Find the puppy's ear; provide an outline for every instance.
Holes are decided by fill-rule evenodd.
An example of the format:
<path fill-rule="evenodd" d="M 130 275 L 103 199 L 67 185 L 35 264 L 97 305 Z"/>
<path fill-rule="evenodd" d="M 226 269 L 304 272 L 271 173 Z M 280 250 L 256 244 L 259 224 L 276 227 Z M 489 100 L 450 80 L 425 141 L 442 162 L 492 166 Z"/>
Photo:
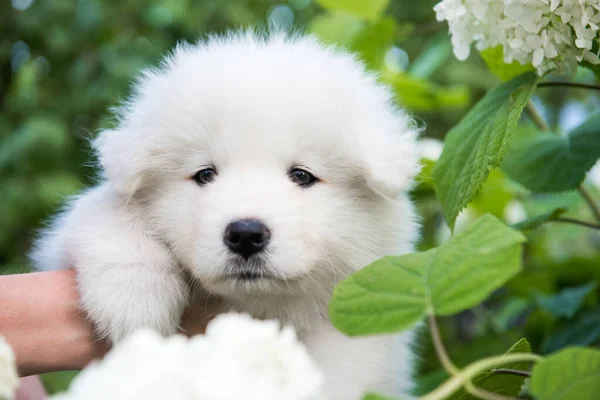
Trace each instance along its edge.
<path fill-rule="evenodd" d="M 419 150 L 417 144 L 417 138 L 419 133 L 418 129 L 411 129 L 403 124 L 399 126 L 395 124 L 398 131 L 379 131 L 362 141 L 363 155 L 365 160 L 367 184 L 376 192 L 385 197 L 394 198 L 402 192 L 410 190 L 416 176 L 421 168 Z"/>
<path fill-rule="evenodd" d="M 94 141 L 93 146 L 100 164 L 104 173 L 104 177 L 109 181 L 118 192 L 126 196 L 130 196 L 134 194 L 140 186 L 142 175 L 140 159 L 142 158 L 141 150 L 136 141 L 132 132 L 120 129 L 102 131 Z"/>

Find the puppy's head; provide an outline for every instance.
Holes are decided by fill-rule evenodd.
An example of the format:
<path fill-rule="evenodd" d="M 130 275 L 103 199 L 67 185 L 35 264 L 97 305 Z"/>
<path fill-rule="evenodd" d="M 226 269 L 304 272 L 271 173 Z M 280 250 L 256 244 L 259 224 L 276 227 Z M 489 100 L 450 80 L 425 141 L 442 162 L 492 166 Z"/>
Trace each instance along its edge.
<path fill-rule="evenodd" d="M 151 232 L 167 242 L 176 256 L 208 290 L 227 296 L 236 296 L 248 293 L 304 292 L 310 287 L 330 288 L 351 271 L 385 255 L 407 249 L 415 231 L 412 211 L 405 194 L 419 166 L 415 142 L 416 132 L 408 117 L 394 106 L 390 93 L 349 54 L 324 47 L 311 38 L 276 35 L 265 38 L 250 33 L 209 39 L 201 44 L 178 47 L 159 69 L 146 72 L 136 87 L 136 93 L 123 110 L 118 128 L 100 133 L 96 145 L 106 177 L 133 204 L 140 207 Z"/>

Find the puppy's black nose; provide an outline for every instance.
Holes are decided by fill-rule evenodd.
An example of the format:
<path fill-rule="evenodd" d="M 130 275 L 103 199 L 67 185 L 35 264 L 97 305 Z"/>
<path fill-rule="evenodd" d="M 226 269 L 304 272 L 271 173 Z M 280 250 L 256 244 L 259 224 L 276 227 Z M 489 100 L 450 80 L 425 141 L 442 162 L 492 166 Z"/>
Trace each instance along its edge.
<path fill-rule="evenodd" d="M 238 254 L 247 259 L 252 255 L 261 251 L 267 246 L 271 235 L 269 230 L 261 221 L 252 219 L 244 219 L 235 221 L 229 224 L 225 230 L 224 241 L 228 248 L 233 252 Z"/>

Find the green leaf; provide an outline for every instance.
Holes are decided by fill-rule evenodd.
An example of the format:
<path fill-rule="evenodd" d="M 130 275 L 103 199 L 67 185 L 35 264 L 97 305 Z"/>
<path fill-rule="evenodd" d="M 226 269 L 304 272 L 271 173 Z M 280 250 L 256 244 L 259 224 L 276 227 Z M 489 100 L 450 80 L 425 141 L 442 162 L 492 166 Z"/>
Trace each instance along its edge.
<path fill-rule="evenodd" d="M 531 63 L 524 65 L 515 60 L 511 64 L 507 64 L 504 62 L 503 45 L 498 45 L 498 46 L 481 51 L 480 54 L 490 70 L 503 81 L 507 81 L 524 73 L 536 70 Z"/>
<path fill-rule="evenodd" d="M 369 24 L 354 38 L 351 49 L 359 55 L 369 68 L 374 69 L 378 69 L 382 64 L 386 53 L 393 43 L 396 26 L 394 19 L 390 17 L 386 17 L 374 23 Z"/>
<path fill-rule="evenodd" d="M 480 215 L 489 213 L 501 219 L 504 217 L 507 205 L 514 199 L 515 195 L 513 188 L 514 184 L 501 170 L 492 170 L 487 179 L 478 192 L 471 201 L 469 207 Z"/>
<path fill-rule="evenodd" d="M 598 80 L 599 78 L 600 80 L 600 64 L 592 64 L 586 60 L 584 58 L 579 64 L 584 67 L 592 71 Z M 591 52 L 597 54 L 600 52 L 600 36 L 597 36 L 593 43 L 592 47 Z"/>
<path fill-rule="evenodd" d="M 536 192 L 558 192 L 574 189 L 580 186 L 586 175 L 600 157 L 600 112 L 596 112 L 581 125 L 565 136 L 546 134 L 539 134 L 534 136 L 518 138 L 513 144 L 502 164 L 502 168 L 510 178 L 520 183 L 529 189 Z"/>
<path fill-rule="evenodd" d="M 354 15 L 342 12 L 336 12 L 315 17 L 308 27 L 308 31 L 319 37 L 320 40 L 326 43 L 339 45 L 352 51 L 358 55 L 366 64 L 370 69 L 377 69 L 381 67 L 386 53 L 392 45 L 396 31 L 396 24 L 393 18 L 385 17 L 377 21 L 369 23 Z"/>
<path fill-rule="evenodd" d="M 369 1 L 361 0 L 317 0 L 316 3 L 329 10 L 336 11 L 345 11 L 370 20 L 374 20 L 378 18 L 387 7 L 389 3 L 389 0 L 367 0 Z"/>
<path fill-rule="evenodd" d="M 368 393 L 362 397 L 362 400 L 394 400 L 394 399 L 380 395 L 373 393 Z"/>
<path fill-rule="evenodd" d="M 432 170 L 435 164 L 435 161 L 425 158 L 421 158 L 420 163 L 422 167 L 419 173 L 415 179 L 418 184 L 418 188 L 420 189 L 433 190 L 433 185 Z"/>
<path fill-rule="evenodd" d="M 526 378 L 520 376 L 501 374 L 496 374 L 489 370 L 475 377 L 472 381 L 475 386 L 497 394 L 502 394 L 513 397 L 518 395 Z M 526 339 L 522 338 L 512 346 L 504 355 L 518 353 L 531 353 L 531 347 Z M 446 400 L 474 400 L 478 399 L 469 394 L 463 389 L 452 395 Z M 526 362 L 515 362 L 502 366 L 502 368 L 528 371 L 530 367 L 530 363 Z"/>
<path fill-rule="evenodd" d="M 572 320 L 553 328 L 553 332 L 548 335 L 542 344 L 542 353 L 550 353 L 570 345 L 590 345 L 596 342 L 600 337 L 600 310 L 596 309 L 585 313 Z"/>
<path fill-rule="evenodd" d="M 397 101 L 404 106 L 410 109 L 415 110 L 429 111 L 441 109 L 454 109 L 464 107 L 470 102 L 470 93 L 466 86 L 460 86 L 442 87 L 424 79 L 416 78 L 404 73 L 393 73 L 384 71 L 380 74 L 382 80 L 393 88 Z"/>
<path fill-rule="evenodd" d="M 600 65 L 596 64 L 596 65 L 590 63 L 586 61 L 583 61 L 583 62 L 579 64 L 592 71 L 598 80 L 599 78 L 600 80 Z"/>
<path fill-rule="evenodd" d="M 443 208 L 446 219 L 452 228 L 458 214 L 477 193 L 487 178 L 491 170 L 499 165 L 510 143 L 523 109 L 534 91 L 538 77 L 533 73 L 528 73 L 503 84 L 488 92 L 447 135 L 443 152 L 434 169 L 434 175 L 436 191 Z"/>
<path fill-rule="evenodd" d="M 350 48 L 357 35 L 363 30 L 366 24 L 363 20 L 351 14 L 339 12 L 316 16 L 307 27 L 307 31 L 317 36 L 322 42 L 329 44 L 334 44 Z"/>
<path fill-rule="evenodd" d="M 522 197 L 521 201 L 528 215 L 532 215 L 545 214 L 559 208 L 570 209 L 577 209 L 583 202 L 580 194 L 576 189 L 571 191 L 555 193 L 535 193 Z"/>
<path fill-rule="evenodd" d="M 412 327 L 427 314 L 442 315 L 451 315 L 477 305 L 508 280 L 519 272 L 522 250 L 520 245 L 526 238 L 520 233 L 510 228 L 491 215 L 485 215 L 465 230 L 441 246 L 428 251 L 381 259 L 354 274 L 339 284 L 335 290 L 330 305 L 330 314 L 333 324 L 341 331 L 351 336 L 398 331 Z"/>
<path fill-rule="evenodd" d="M 2 264 L 0 270 L 0 275 L 23 274 L 30 272 L 31 272 L 31 267 L 21 264 Z"/>
<path fill-rule="evenodd" d="M 408 71 L 411 76 L 418 78 L 426 79 L 430 77 L 433 73 L 444 65 L 452 54 L 452 48 L 451 43 L 448 39 L 446 32 L 441 32 L 425 45 L 425 49 L 418 56 L 410 65 Z"/>
<path fill-rule="evenodd" d="M 50 394 L 54 394 L 67 391 L 72 380 L 78 375 L 79 371 L 57 371 L 55 372 L 45 373 L 40 376 L 46 390 Z"/>
<path fill-rule="evenodd" d="M 588 348 L 572 347 L 561 351 L 537 363 L 534 367 L 531 382 L 532 392 L 537 400 L 597 400 L 600 392 L 600 350 Z"/>
<path fill-rule="evenodd" d="M 592 282 L 576 287 L 564 289 L 560 292 L 552 296 L 542 295 L 535 296 L 539 305 L 547 312 L 556 317 L 572 318 L 581 307 L 587 295 L 591 293 L 596 287 L 596 282 Z"/>
<path fill-rule="evenodd" d="M 534 217 L 525 220 L 512 226 L 513 228 L 524 231 L 531 230 L 535 229 L 547 222 L 555 220 L 567 211 L 567 208 L 556 208 L 546 213 L 538 215 Z"/>

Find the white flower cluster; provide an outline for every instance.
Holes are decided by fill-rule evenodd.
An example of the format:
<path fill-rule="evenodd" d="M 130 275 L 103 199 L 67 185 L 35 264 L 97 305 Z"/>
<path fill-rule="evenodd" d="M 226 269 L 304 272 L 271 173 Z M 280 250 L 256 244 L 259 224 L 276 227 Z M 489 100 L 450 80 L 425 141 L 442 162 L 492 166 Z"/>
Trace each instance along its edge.
<path fill-rule="evenodd" d="M 553 68 L 573 70 L 577 61 L 585 60 L 592 64 L 600 64 L 599 50 L 600 0 L 441 0 L 434 8 L 438 21 L 448 21 L 455 56 L 462 61 L 469 57 L 471 44 L 475 43 L 479 51 L 500 45 L 503 47 L 504 61 L 509 64 L 516 60 L 524 65 L 530 63 L 537 68 L 539 75 Z"/>
<path fill-rule="evenodd" d="M 14 353 L 11 348 L 2 336 L 0 336 L 0 400 L 12 399 L 19 383 L 18 375 L 16 369 L 16 362 Z"/>
<path fill-rule="evenodd" d="M 289 327 L 281 328 L 277 321 L 257 321 L 244 314 L 228 313 L 216 317 L 208 326 L 206 335 L 198 335 L 190 339 L 178 335 L 165 339 L 151 330 L 142 330 L 135 333 L 108 353 L 102 361 L 91 364 L 74 379 L 67 393 L 56 395 L 52 400 L 138 399 L 151 400 L 155 399 L 192 400 L 322 400 L 323 376 L 297 338 L 294 330 Z"/>

